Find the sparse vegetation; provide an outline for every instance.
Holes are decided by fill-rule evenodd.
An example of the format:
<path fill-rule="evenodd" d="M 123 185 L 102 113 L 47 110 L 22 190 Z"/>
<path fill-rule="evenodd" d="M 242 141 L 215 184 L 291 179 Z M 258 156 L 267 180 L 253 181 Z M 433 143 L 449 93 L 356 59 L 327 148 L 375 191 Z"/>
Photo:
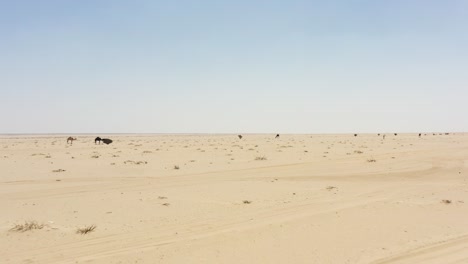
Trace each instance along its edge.
<path fill-rule="evenodd" d="M 20 232 L 24 232 L 36 229 L 41 229 L 46 225 L 42 224 L 37 223 L 39 222 L 33 221 L 25 221 L 25 223 L 21 224 L 16 224 L 12 229 L 11 227 L 10 231 Z"/>
<path fill-rule="evenodd" d="M 147 161 L 136 161 L 128 160 L 123 163 L 125 164 L 132 164 L 136 165 L 147 164 Z"/>
<path fill-rule="evenodd" d="M 367 162 L 375 162 L 377 161 L 373 158 L 369 159 L 368 158 Z"/>
<path fill-rule="evenodd" d="M 450 204 L 453 202 L 451 200 L 445 199 L 441 201 L 442 203 L 446 204 Z"/>
<path fill-rule="evenodd" d="M 258 156 L 254 159 L 257 160 L 267 160 L 266 156 Z"/>
<path fill-rule="evenodd" d="M 84 227 L 81 228 L 78 228 L 76 232 L 78 234 L 83 234 L 81 235 L 87 234 L 94 231 L 97 227 L 98 226 L 92 225 Z"/>
<path fill-rule="evenodd" d="M 61 169 L 56 169 L 58 170 L 54 170 L 51 172 L 57 173 L 61 172 L 65 172 L 67 170 Z"/>
<path fill-rule="evenodd" d="M 242 202 L 245 204 L 251 204 L 252 202 L 253 201 L 245 200 Z"/>
<path fill-rule="evenodd" d="M 177 165 L 174 165 L 174 170 L 179 170 L 181 168 Z"/>

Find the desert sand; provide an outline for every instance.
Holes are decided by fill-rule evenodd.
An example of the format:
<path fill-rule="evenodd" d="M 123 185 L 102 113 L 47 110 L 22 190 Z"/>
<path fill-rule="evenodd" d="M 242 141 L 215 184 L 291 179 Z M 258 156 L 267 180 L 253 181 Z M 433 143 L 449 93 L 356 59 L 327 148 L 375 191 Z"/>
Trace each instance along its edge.
<path fill-rule="evenodd" d="M 235 135 L 84 135 L 1 136 L 0 143 L 0 263 L 313 263 L 468 263 L 468 134 L 427 134 L 419 138 L 417 134 L 386 134 L 385 140 L 376 134 L 308 135 L 282 135 L 276 140 L 274 135 L 245 135 L 241 140 Z M 95 136 L 108 137 L 115 141 L 109 145 L 94 145 Z M 25 223 L 37 223 L 31 230 L 20 230 Z M 67 136 L 78 138 L 72 145 L 66 143 Z M 85 234 L 77 232 L 91 226 L 96 228 Z"/>

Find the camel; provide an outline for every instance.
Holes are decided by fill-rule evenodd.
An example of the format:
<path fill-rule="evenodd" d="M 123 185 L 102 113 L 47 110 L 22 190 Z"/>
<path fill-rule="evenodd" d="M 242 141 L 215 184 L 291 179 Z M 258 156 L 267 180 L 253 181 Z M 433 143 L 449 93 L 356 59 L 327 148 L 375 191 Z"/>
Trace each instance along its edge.
<path fill-rule="evenodd" d="M 358 134 L 354 134 L 354 135 L 356 138 Z"/>
<path fill-rule="evenodd" d="M 419 137 L 421 137 L 421 133 L 419 133 Z"/>
<path fill-rule="evenodd" d="M 111 139 L 104 138 L 100 140 L 102 141 L 102 142 L 108 145 L 109 144 L 113 142 Z"/>
<path fill-rule="evenodd" d="M 102 140 L 100 137 L 96 137 L 95 140 L 95 145 L 98 141 L 100 145 Z"/>
<path fill-rule="evenodd" d="M 242 139 L 242 135 L 238 135 L 239 139 Z"/>
<path fill-rule="evenodd" d="M 77 138 L 69 137 L 67 139 L 67 145 L 68 143 L 72 144 L 73 142 L 73 141 L 77 140 Z"/>

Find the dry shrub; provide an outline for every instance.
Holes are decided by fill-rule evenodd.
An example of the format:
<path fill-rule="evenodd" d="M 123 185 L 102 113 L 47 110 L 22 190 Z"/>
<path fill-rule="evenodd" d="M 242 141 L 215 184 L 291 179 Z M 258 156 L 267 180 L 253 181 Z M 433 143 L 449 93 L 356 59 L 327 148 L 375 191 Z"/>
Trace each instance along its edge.
<path fill-rule="evenodd" d="M 76 232 L 78 234 L 83 234 L 81 235 L 87 234 L 94 231 L 97 227 L 98 226 L 92 225 L 84 227 L 81 228 L 78 228 Z"/>
<path fill-rule="evenodd" d="M 125 163 L 123 164 L 130 164 L 139 165 L 146 164 L 149 162 L 145 161 L 136 161 L 128 160 L 123 162 Z"/>
<path fill-rule="evenodd" d="M 9 230 L 11 231 L 20 232 L 24 232 L 36 229 L 41 229 L 46 225 L 42 224 L 37 223 L 39 222 L 33 221 L 25 221 L 25 223 L 23 224 L 16 224 L 14 227 Z"/>

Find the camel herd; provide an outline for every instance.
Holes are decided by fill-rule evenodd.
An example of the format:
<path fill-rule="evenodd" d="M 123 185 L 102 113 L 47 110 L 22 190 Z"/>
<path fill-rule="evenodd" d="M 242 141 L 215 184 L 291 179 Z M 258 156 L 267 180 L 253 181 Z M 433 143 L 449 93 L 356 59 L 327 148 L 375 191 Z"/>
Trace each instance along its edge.
<path fill-rule="evenodd" d="M 95 144 L 101 144 L 101 142 L 108 145 L 109 143 L 110 145 L 113 141 L 110 139 L 98 137 L 96 137 L 95 140 Z M 72 145 L 74 143 L 72 142 L 78 139 L 74 137 L 68 137 L 67 140 L 67 145 L 68 143 Z M 238 138 L 241 139 L 244 137 L 242 135 L 238 135 Z M 275 138 L 279 138 L 281 136 L 278 134 L 276 134 Z"/>
<path fill-rule="evenodd" d="M 95 144 L 101 143 L 102 142 L 107 145 L 112 143 L 113 141 L 111 139 L 96 137 L 95 140 Z M 74 143 L 72 142 L 78 139 L 75 137 L 68 137 L 67 140 L 67 144 L 73 145 L 72 144 Z"/>
<path fill-rule="evenodd" d="M 96 137 L 95 140 L 95 144 L 101 144 L 101 142 L 108 145 L 109 143 L 110 145 L 113 141 L 110 139 L 106 138 Z M 75 137 L 68 137 L 67 140 L 67 144 L 73 144 L 73 140 L 74 141 L 78 139 Z M 280 134 L 276 134 L 275 139 L 276 139 L 280 137 Z M 238 135 L 238 138 L 241 139 L 244 137 L 242 135 Z M 421 137 L 423 133 L 419 133 L 418 136 Z M 386 135 L 384 133 L 383 135 L 383 139 L 385 139 Z M 357 138 L 358 134 L 353 134 L 355 138 L 356 136 Z M 394 136 L 396 136 L 399 134 L 395 133 L 394 132 Z M 449 133 L 445 133 L 445 135 L 449 135 Z M 382 135 L 379 132 L 378 136 Z M 433 135 L 437 135 L 435 132 Z M 438 135 L 442 135 L 441 133 Z M 423 134 L 426 135 L 428 134 Z"/>
<path fill-rule="evenodd" d="M 442 134 L 443 133 L 436 134 L 438 133 L 433 133 L 433 135 L 450 135 L 450 133 L 446 133 Z M 419 139 L 423 134 L 421 133 L 419 133 L 418 135 Z M 384 140 L 386 136 L 386 135 L 384 133 L 382 136 Z M 356 136 L 357 138 L 358 134 L 353 134 L 355 138 Z M 395 133 L 394 132 L 394 136 L 396 136 L 399 134 Z M 381 136 L 380 132 L 379 134 L 376 135 Z M 428 134 L 424 134 L 425 136 Z"/>
<path fill-rule="evenodd" d="M 238 135 L 238 138 L 241 139 L 244 137 L 242 135 Z M 280 137 L 280 135 L 278 134 L 276 134 L 275 139 Z"/>

